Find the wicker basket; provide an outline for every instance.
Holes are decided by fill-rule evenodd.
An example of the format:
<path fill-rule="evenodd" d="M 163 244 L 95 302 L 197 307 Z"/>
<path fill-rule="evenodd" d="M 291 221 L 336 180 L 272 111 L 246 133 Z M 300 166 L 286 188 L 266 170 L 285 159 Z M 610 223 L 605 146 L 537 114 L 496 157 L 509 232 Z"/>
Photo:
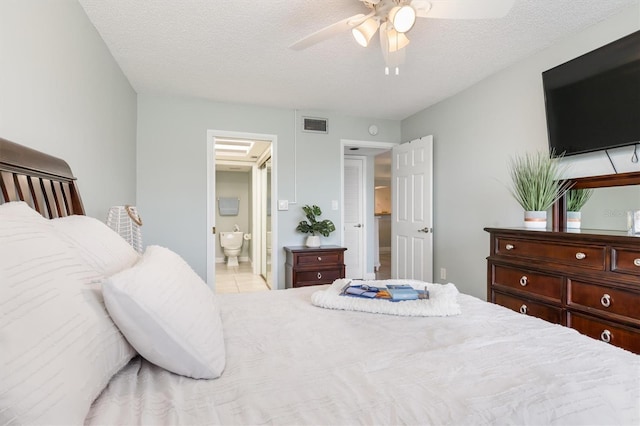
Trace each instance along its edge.
<path fill-rule="evenodd" d="M 114 206 L 110 208 L 107 220 L 107 225 L 114 230 L 128 242 L 138 253 L 142 253 L 143 249 L 141 228 L 142 224 L 142 220 L 138 214 L 136 207 L 126 205 L 124 206 Z"/>

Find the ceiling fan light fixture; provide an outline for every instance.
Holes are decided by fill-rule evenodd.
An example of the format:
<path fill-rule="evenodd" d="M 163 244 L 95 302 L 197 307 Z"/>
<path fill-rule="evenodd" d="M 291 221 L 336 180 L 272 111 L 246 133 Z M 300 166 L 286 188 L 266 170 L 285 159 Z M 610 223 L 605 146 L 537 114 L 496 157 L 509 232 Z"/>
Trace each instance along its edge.
<path fill-rule="evenodd" d="M 363 47 L 367 47 L 371 39 L 377 30 L 378 30 L 379 24 L 378 20 L 372 17 L 364 21 L 363 23 L 352 29 L 352 33 L 357 43 Z"/>
<path fill-rule="evenodd" d="M 389 13 L 389 20 L 396 31 L 400 33 L 406 33 L 412 28 L 415 23 L 416 19 L 416 12 L 414 8 L 409 5 L 405 5 L 401 6 L 397 6 L 391 9 Z"/>
<path fill-rule="evenodd" d="M 403 33 L 399 32 L 392 28 L 386 31 L 387 46 L 388 52 L 395 52 L 400 50 L 408 46 L 410 42 L 407 36 Z"/>
<path fill-rule="evenodd" d="M 385 63 L 385 75 L 390 75 L 391 68 L 395 71 L 395 75 L 399 75 L 399 67 L 404 64 L 406 53 L 405 47 L 409 44 L 409 39 L 403 34 L 399 33 L 392 28 L 390 23 L 386 22 L 383 22 L 380 27 L 380 42 Z"/>

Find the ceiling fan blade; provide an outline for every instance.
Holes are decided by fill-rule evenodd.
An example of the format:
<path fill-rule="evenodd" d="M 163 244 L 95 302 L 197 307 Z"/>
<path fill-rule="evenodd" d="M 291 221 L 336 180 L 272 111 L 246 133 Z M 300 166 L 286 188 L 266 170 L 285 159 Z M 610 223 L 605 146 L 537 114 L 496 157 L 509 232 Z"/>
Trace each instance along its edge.
<path fill-rule="evenodd" d="M 504 17 L 509 11 L 513 5 L 515 0 L 415 0 L 410 3 L 415 8 L 417 17 L 422 17 L 440 19 L 491 19 Z"/>
<path fill-rule="evenodd" d="M 372 14 L 366 15 L 362 14 L 358 14 L 351 17 L 347 18 L 328 26 L 305 37 L 289 46 L 292 50 L 301 50 L 332 37 L 338 34 L 346 31 L 360 24 Z"/>

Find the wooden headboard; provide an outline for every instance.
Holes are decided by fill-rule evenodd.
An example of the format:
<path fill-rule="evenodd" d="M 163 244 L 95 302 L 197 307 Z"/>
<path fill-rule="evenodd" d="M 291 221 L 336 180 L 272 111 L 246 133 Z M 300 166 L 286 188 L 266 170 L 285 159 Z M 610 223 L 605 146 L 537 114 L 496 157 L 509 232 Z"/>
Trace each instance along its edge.
<path fill-rule="evenodd" d="M 47 218 L 63 217 L 74 214 L 79 215 L 85 214 L 83 205 L 77 188 L 76 181 L 68 164 L 63 160 L 0 138 L 0 204 L 11 201 L 24 201 Z"/>

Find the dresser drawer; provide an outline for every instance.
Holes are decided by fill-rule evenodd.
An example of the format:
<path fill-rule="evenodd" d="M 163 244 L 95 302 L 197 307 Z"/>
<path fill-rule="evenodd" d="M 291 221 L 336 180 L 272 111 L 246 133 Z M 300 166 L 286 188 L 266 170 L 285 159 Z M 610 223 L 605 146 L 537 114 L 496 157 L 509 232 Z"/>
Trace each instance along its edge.
<path fill-rule="evenodd" d="M 494 292 L 493 301 L 495 303 L 521 313 L 543 319 L 549 322 L 559 324 L 564 324 L 562 309 L 557 307 L 549 306 L 545 304 L 530 301 L 525 299 L 503 294 L 499 292 Z"/>
<path fill-rule="evenodd" d="M 620 289 L 615 289 L 584 282 L 572 280 L 568 280 L 568 288 L 567 305 L 572 306 L 577 305 L 630 318 L 631 319 L 640 319 L 640 294 L 630 292 Z"/>
<path fill-rule="evenodd" d="M 550 298 L 560 303 L 562 298 L 563 290 L 563 279 L 560 277 L 495 265 L 493 273 L 493 284 L 507 287 Z"/>
<path fill-rule="evenodd" d="M 495 247 L 496 254 L 503 256 L 516 257 L 530 259 L 550 260 L 574 266 L 599 270 L 605 270 L 605 260 L 606 250 L 604 246 L 584 245 L 575 245 L 554 243 L 516 239 L 518 238 L 498 237 L 497 243 Z"/>
<path fill-rule="evenodd" d="M 620 248 L 612 247 L 612 271 L 640 276 L 640 250 L 635 250 L 624 248 Z"/>
<path fill-rule="evenodd" d="M 579 332 L 595 339 L 603 341 L 636 353 L 640 353 L 640 330 L 622 326 L 612 323 L 576 313 L 568 312 L 568 326 Z"/>
<path fill-rule="evenodd" d="M 320 269 L 312 271 L 298 271 L 296 275 L 296 281 L 293 287 L 297 287 L 313 285 L 330 284 L 337 279 L 342 278 L 344 276 L 342 268 L 335 269 Z"/>
<path fill-rule="evenodd" d="M 295 257 L 295 266 L 308 266 L 312 267 L 314 265 L 328 265 L 343 264 L 343 251 L 332 251 L 330 252 L 320 252 L 304 254 L 298 254 Z"/>

